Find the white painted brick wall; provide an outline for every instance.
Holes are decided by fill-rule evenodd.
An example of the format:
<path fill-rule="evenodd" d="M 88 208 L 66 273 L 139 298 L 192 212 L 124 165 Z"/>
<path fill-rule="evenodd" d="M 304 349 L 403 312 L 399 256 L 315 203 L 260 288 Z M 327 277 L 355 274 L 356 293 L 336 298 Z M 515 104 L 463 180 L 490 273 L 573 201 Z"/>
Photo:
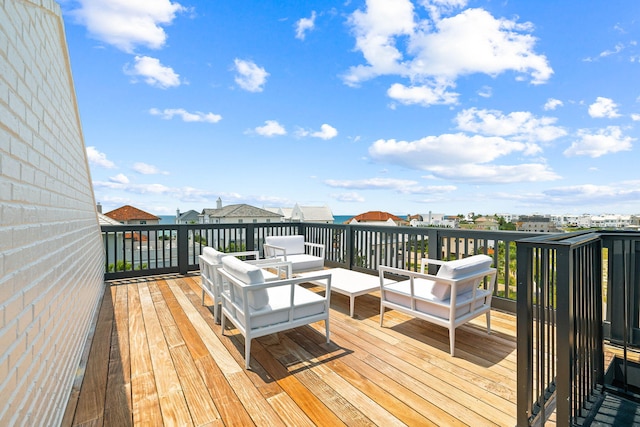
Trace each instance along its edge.
<path fill-rule="evenodd" d="M 72 80 L 60 8 L 55 0 L 0 0 L 0 425 L 59 425 L 64 413 L 81 355 L 104 288 L 104 260 L 101 235 L 96 215 L 94 198 L 74 90 L 69 84 Z"/>

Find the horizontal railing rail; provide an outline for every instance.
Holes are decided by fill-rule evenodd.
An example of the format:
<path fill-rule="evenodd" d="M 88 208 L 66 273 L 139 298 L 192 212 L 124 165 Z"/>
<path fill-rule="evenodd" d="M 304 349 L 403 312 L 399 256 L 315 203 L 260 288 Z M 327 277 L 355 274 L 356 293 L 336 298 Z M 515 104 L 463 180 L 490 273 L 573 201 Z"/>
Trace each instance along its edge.
<path fill-rule="evenodd" d="M 380 264 L 417 271 L 421 258 L 456 259 L 480 253 L 490 255 L 499 271 L 495 292 L 494 306 L 515 312 L 516 247 L 515 241 L 540 234 L 506 231 L 486 231 L 461 229 L 332 224 L 304 223 L 295 223 L 184 224 L 154 225 L 118 225 L 102 226 L 105 249 L 105 280 L 111 280 L 139 276 L 172 273 L 184 274 L 198 269 L 198 258 L 204 246 L 211 246 L 221 251 L 258 250 L 262 256 L 262 247 L 266 236 L 297 234 L 304 235 L 306 241 L 323 244 L 325 248 L 325 265 L 333 267 L 340 267 L 375 274 Z"/>

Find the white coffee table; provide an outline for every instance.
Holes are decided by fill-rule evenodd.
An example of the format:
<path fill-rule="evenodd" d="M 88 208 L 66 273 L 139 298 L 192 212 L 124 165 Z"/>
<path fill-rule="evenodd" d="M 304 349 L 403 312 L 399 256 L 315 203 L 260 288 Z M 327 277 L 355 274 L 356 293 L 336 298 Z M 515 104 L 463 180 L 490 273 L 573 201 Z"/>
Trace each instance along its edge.
<path fill-rule="evenodd" d="M 355 297 L 369 293 L 380 289 L 380 281 L 379 276 L 371 275 L 341 268 L 333 268 L 324 270 L 311 271 L 298 274 L 301 277 L 309 277 L 320 274 L 331 273 L 331 290 L 350 297 L 350 316 L 354 317 L 354 303 Z M 392 282 L 390 279 L 385 279 L 385 283 Z"/>

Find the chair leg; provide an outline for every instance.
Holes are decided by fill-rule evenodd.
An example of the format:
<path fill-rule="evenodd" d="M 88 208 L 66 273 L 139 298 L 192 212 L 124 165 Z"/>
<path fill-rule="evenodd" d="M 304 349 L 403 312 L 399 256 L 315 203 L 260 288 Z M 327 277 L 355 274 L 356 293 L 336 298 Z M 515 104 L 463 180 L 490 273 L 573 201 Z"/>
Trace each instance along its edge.
<path fill-rule="evenodd" d="M 222 312 L 220 315 L 221 321 L 221 334 L 224 335 L 225 333 L 225 316 Z"/>
<path fill-rule="evenodd" d="M 455 328 L 451 328 L 449 331 L 450 343 L 450 355 L 453 356 L 454 356 L 455 342 Z"/>
<path fill-rule="evenodd" d="M 202 304 L 204 307 L 205 303 L 205 291 L 203 288 L 202 293 Z"/>
<path fill-rule="evenodd" d="M 251 339 L 247 337 L 245 337 L 245 368 L 248 369 L 250 368 L 250 355 Z"/>
<path fill-rule="evenodd" d="M 330 343 L 330 333 L 329 322 L 329 318 L 325 319 L 325 325 L 326 333 L 325 331 L 326 337 L 326 342 L 329 343 Z"/>
<path fill-rule="evenodd" d="M 487 333 L 490 334 L 491 332 L 490 316 L 490 312 L 487 312 L 486 315 Z"/>
<path fill-rule="evenodd" d="M 385 308 L 381 303 L 380 314 L 380 325 L 382 328 L 383 324 L 383 318 L 385 310 Z"/>
<path fill-rule="evenodd" d="M 221 318 L 220 320 L 221 315 L 220 313 L 221 309 L 218 303 L 214 301 L 214 322 L 215 320 L 216 324 L 220 324 L 221 322 Z"/>

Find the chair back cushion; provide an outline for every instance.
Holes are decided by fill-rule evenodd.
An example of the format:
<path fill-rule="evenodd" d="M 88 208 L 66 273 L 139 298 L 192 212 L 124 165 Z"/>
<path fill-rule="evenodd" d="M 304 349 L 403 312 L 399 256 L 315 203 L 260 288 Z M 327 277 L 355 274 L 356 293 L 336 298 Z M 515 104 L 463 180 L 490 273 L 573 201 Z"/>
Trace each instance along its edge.
<path fill-rule="evenodd" d="M 232 256 L 224 256 L 222 260 L 223 269 L 240 281 L 247 285 L 261 284 L 265 282 L 264 276 L 261 268 L 238 259 Z M 259 309 L 265 306 L 269 303 L 269 297 L 266 289 L 260 289 L 248 292 L 248 302 L 251 307 L 255 309 Z"/>
<path fill-rule="evenodd" d="M 493 261 L 492 258 L 486 255 L 475 255 L 470 257 L 447 262 L 441 266 L 436 275 L 438 277 L 455 280 L 489 269 Z M 440 300 L 445 300 L 450 298 L 451 288 L 448 284 L 436 283 L 432 289 L 431 293 Z M 478 279 L 473 279 L 457 283 L 457 294 L 459 295 L 469 291 L 480 282 Z"/>
<path fill-rule="evenodd" d="M 269 236 L 265 237 L 265 243 L 275 246 L 282 247 L 286 250 L 286 255 L 301 254 L 305 254 L 304 236 L 300 235 L 291 235 L 289 236 Z"/>
<path fill-rule="evenodd" d="M 203 248 L 202 255 L 214 264 L 221 264 L 221 262 L 222 258 L 228 255 L 213 248 L 208 246 Z"/>

